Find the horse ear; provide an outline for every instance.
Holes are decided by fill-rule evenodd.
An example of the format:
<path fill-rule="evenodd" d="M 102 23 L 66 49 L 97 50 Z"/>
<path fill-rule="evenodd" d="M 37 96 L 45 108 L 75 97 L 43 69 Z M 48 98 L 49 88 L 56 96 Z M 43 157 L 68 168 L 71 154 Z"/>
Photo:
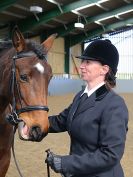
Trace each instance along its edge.
<path fill-rule="evenodd" d="M 25 40 L 22 34 L 16 25 L 14 29 L 13 28 L 12 37 L 12 41 L 13 45 L 17 52 L 19 52 L 23 51 L 26 47 Z"/>
<path fill-rule="evenodd" d="M 57 36 L 57 33 L 53 34 L 46 39 L 42 44 L 44 47 L 47 53 L 49 51 L 52 46 L 54 41 Z"/>

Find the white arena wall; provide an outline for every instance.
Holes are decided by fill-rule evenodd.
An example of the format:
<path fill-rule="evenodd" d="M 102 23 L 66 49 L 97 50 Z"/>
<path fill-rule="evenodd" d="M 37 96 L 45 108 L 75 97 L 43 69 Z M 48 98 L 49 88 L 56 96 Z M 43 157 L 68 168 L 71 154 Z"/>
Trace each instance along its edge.
<path fill-rule="evenodd" d="M 85 82 L 81 81 L 83 80 L 77 79 L 61 78 L 53 78 L 50 82 L 48 91 L 49 95 L 61 95 L 71 93 L 75 93 L 75 94 L 79 91 L 85 86 Z M 117 85 L 115 89 L 114 90 L 118 93 L 133 93 L 133 80 L 117 80 Z"/>

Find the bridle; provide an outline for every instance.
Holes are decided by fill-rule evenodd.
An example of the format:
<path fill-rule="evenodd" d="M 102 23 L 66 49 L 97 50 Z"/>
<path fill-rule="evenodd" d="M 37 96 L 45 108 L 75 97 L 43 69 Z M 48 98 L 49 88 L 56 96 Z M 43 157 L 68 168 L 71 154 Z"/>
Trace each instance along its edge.
<path fill-rule="evenodd" d="M 10 88 L 11 95 L 12 99 L 12 101 L 11 105 L 12 109 L 11 113 L 6 116 L 6 120 L 13 125 L 18 125 L 18 123 L 22 121 L 19 117 L 19 114 L 26 112 L 34 111 L 38 110 L 42 110 L 48 112 L 49 110 L 48 106 L 38 105 L 32 105 L 24 107 L 23 107 L 21 98 L 21 94 L 18 83 L 17 84 L 16 71 L 16 60 L 17 60 L 21 59 L 25 57 L 29 57 L 35 55 L 35 53 L 31 51 L 29 52 L 20 52 L 15 55 L 12 59 L 13 61 L 11 71 Z M 17 92 L 18 99 L 20 103 L 21 108 L 20 109 L 16 109 L 16 98 L 15 93 Z M 41 58 L 38 55 L 39 59 L 42 59 L 46 60 L 46 59 L 45 55 L 42 55 Z"/>
<path fill-rule="evenodd" d="M 36 105 L 35 107 L 34 105 L 23 107 L 21 99 L 21 93 L 17 82 L 16 71 L 16 60 L 21 59 L 25 57 L 29 57 L 34 55 L 36 53 L 29 51 L 31 52 L 21 52 L 16 54 L 12 59 L 13 61 L 11 70 L 10 87 L 9 87 L 12 99 L 12 103 L 10 104 L 12 109 L 11 113 L 6 116 L 6 120 L 11 124 L 14 126 L 13 127 L 14 135 L 15 135 L 16 130 L 18 123 L 22 121 L 19 117 L 19 113 L 20 114 L 24 112 L 34 111 L 38 110 L 42 110 L 48 112 L 49 110 L 48 106 Z M 18 162 L 17 162 L 15 153 L 14 148 L 14 136 L 13 136 L 12 148 L 12 152 L 15 164 L 17 169 L 20 176 L 20 177 L 24 177 L 23 176 L 19 168 Z M 20 109 L 16 109 L 16 101 L 15 92 L 16 90 L 17 94 L 21 108 Z M 41 58 L 40 55 L 37 55 L 39 59 L 46 59 L 45 55 L 41 55 Z M 49 175 L 48 177 L 50 177 Z"/>

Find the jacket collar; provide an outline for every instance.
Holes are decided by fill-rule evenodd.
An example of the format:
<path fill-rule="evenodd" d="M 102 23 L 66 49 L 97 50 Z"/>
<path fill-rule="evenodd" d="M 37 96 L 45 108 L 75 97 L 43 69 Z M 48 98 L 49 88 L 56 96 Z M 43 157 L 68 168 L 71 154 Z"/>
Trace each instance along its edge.
<path fill-rule="evenodd" d="M 86 87 L 83 93 L 83 94 L 86 93 L 87 93 L 88 97 L 94 92 L 106 83 L 104 82 L 99 83 L 98 85 L 91 89 L 89 88 L 88 90 L 88 84 Z"/>
<path fill-rule="evenodd" d="M 105 84 L 103 85 L 97 89 L 93 94 L 92 92 L 92 96 L 94 94 L 95 95 L 95 99 L 98 100 L 103 98 L 109 91 L 109 90 L 106 86 Z M 84 90 L 83 90 L 79 92 L 77 96 L 76 100 L 77 102 L 79 98 L 80 99 L 79 97 L 83 94 Z"/>
<path fill-rule="evenodd" d="M 105 84 L 103 85 L 98 89 L 97 89 L 95 93 L 96 97 L 96 100 L 100 100 L 106 96 L 106 95 L 109 91 L 109 90 L 106 86 Z"/>

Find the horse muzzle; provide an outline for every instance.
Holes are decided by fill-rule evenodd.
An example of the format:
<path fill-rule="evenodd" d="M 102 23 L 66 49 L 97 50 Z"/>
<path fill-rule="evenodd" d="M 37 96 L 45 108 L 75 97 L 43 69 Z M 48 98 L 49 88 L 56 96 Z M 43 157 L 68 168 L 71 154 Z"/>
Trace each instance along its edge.
<path fill-rule="evenodd" d="M 30 128 L 29 128 L 23 121 L 18 124 L 18 129 L 19 137 L 21 140 L 30 141 L 40 142 L 47 134 L 47 133 L 42 132 L 40 127 L 38 126 L 34 126 Z"/>
<path fill-rule="evenodd" d="M 30 130 L 30 141 L 34 141 L 39 142 L 49 133 L 44 133 L 42 132 L 40 127 L 38 126 L 33 126 Z"/>

